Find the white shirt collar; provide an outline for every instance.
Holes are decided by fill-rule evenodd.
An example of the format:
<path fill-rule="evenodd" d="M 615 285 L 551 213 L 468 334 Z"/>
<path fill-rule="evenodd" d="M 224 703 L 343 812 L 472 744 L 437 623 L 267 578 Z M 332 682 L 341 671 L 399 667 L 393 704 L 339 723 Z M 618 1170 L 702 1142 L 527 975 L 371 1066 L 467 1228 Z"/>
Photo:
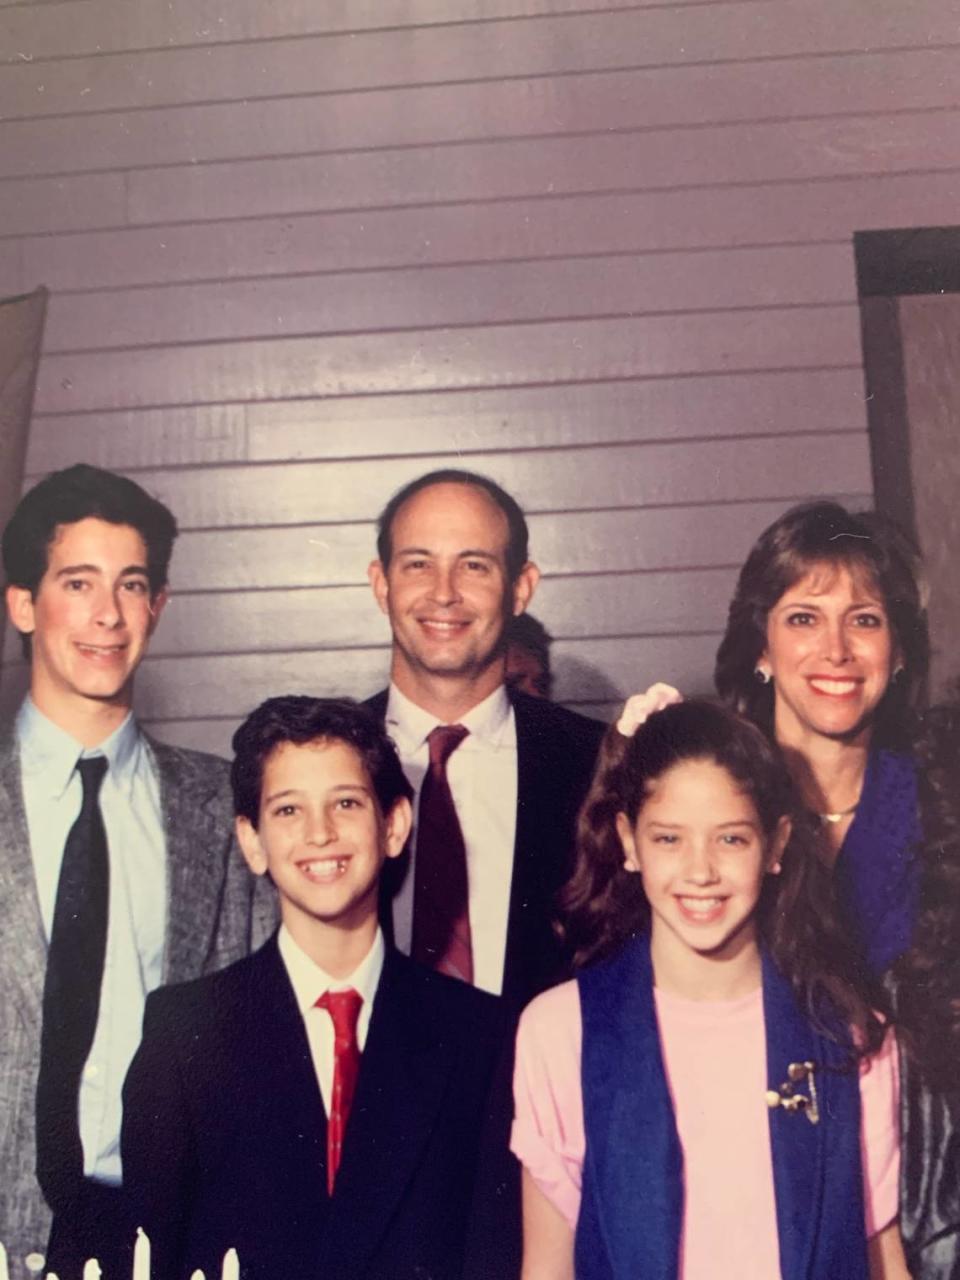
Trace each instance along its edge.
<path fill-rule="evenodd" d="M 368 953 L 354 971 L 344 979 L 335 979 L 313 961 L 295 941 L 285 925 L 281 925 L 278 936 L 278 948 L 292 986 L 300 1013 L 304 1016 L 326 991 L 353 988 L 362 996 L 365 1012 L 371 1009 L 382 972 L 385 955 L 385 945 L 382 932 L 378 926 L 374 941 Z"/>
<path fill-rule="evenodd" d="M 16 720 L 16 730 L 21 752 L 21 768 L 25 775 L 42 778 L 53 796 L 61 797 L 68 784 L 79 759 L 104 755 L 108 760 L 109 775 L 117 786 L 131 787 L 139 765 L 142 745 L 139 728 L 131 711 L 112 734 L 94 748 L 88 749 L 39 710 L 28 695 L 19 709 Z"/>
<path fill-rule="evenodd" d="M 386 716 L 386 724 L 393 737 L 402 736 L 411 753 L 424 744 L 429 734 L 442 720 L 421 708 L 399 690 L 392 682 L 389 688 Z M 509 724 L 512 708 L 505 684 L 500 684 L 492 693 L 456 721 L 467 728 L 474 739 L 496 746 L 500 745 Z"/>

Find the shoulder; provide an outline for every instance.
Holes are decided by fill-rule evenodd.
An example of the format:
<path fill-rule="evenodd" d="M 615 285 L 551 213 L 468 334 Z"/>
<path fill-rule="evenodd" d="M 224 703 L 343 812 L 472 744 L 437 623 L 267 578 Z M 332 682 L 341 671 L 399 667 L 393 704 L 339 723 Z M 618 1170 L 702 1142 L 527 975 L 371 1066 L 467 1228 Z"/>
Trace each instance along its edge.
<path fill-rule="evenodd" d="M 362 705 L 369 709 L 381 720 L 385 718 L 388 698 L 388 690 L 384 689 L 362 701 Z"/>
<path fill-rule="evenodd" d="M 540 994 L 527 1005 L 520 1017 L 520 1033 L 530 1038 L 549 1040 L 557 1033 L 563 1038 L 572 1033 L 579 1033 L 581 1018 L 578 984 L 575 979 L 563 983 Z"/>
<path fill-rule="evenodd" d="M 161 775 L 188 779 L 209 781 L 215 784 L 227 785 L 229 781 L 230 765 L 228 761 L 216 755 L 176 746 L 162 742 L 145 733 L 143 737 L 156 763 Z"/>
<path fill-rule="evenodd" d="M 502 1017 L 502 1002 L 494 996 L 469 984 L 436 972 L 396 950 L 390 950 L 385 961 L 385 971 L 394 987 L 419 1003 L 422 1009 L 433 1011 L 441 1020 L 446 1017 L 467 1024 L 474 1020 L 479 1025 L 496 1026 Z"/>
<path fill-rule="evenodd" d="M 595 755 L 606 728 L 602 722 L 580 714 L 545 699 L 538 699 L 517 691 L 511 691 L 510 696 L 517 720 L 518 730 L 524 730 L 534 736 L 562 742 L 565 747 L 574 746 Z"/>
<path fill-rule="evenodd" d="M 147 996 L 145 1016 L 145 1030 L 174 1025 L 180 1028 L 196 1024 L 205 1025 L 211 1010 L 224 1011 L 229 1017 L 229 1011 L 258 980 L 265 967 L 271 963 L 270 947 L 276 955 L 275 941 L 271 938 L 258 951 L 212 973 L 183 982 L 167 985 L 156 989 Z"/>

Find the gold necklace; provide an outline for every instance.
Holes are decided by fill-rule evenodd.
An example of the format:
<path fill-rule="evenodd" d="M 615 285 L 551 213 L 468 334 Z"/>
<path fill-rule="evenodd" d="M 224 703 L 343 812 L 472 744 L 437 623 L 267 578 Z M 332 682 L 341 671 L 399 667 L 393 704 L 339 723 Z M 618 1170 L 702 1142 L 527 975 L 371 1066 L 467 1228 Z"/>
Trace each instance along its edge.
<path fill-rule="evenodd" d="M 859 800 L 847 808 L 840 811 L 834 812 L 817 813 L 816 816 L 822 821 L 835 825 L 847 817 L 853 814 L 857 809 L 859 804 Z"/>

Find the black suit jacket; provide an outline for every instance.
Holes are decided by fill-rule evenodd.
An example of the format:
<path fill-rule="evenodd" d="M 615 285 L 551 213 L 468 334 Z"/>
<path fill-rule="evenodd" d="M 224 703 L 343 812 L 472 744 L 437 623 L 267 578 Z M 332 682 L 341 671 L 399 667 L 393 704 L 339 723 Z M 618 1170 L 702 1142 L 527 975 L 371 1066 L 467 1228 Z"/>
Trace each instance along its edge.
<path fill-rule="evenodd" d="M 605 725 L 549 702 L 510 690 L 516 721 L 518 764 L 518 804 L 503 989 L 505 1000 L 518 1009 L 535 995 L 568 975 L 569 961 L 552 930 L 556 894 L 571 872 L 575 819 L 590 782 Z M 392 916 L 388 896 L 398 888 L 397 879 L 407 871 L 406 859 L 398 859 L 388 867 L 389 878 L 383 878 L 382 923 L 387 935 L 392 937 Z M 383 691 L 366 702 L 382 720 L 386 717 L 387 691 Z"/>
<path fill-rule="evenodd" d="M 389 949 L 375 1000 L 334 1194 L 326 1192 L 326 1119 L 303 1022 L 274 937 L 260 951 L 212 977 L 153 993 L 147 1002 L 143 1040 L 125 1084 L 122 1153 L 128 1207 L 153 1241 L 154 1275 L 176 1280 L 200 1266 L 208 1276 L 219 1275 L 222 1255 L 230 1246 L 238 1248 L 242 1280 L 455 1280 L 460 1274 L 481 1128 L 502 1036 L 500 1011 L 492 997 L 429 971 Z"/>

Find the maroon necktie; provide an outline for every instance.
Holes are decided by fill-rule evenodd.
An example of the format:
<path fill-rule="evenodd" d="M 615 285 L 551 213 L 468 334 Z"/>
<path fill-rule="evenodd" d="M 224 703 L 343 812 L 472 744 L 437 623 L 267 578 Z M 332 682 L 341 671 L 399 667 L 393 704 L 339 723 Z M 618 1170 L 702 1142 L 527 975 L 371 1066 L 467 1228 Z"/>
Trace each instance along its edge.
<path fill-rule="evenodd" d="M 468 879 L 465 844 L 447 778 L 446 767 L 451 754 L 470 732 L 463 725 L 438 725 L 428 736 L 429 766 L 421 788 L 415 863 L 412 955 L 421 963 L 467 982 L 473 981 L 472 945 L 469 916 Z"/>
<path fill-rule="evenodd" d="M 316 1002 L 316 1007 L 329 1011 L 334 1026 L 334 1070 L 331 1102 L 327 1125 L 327 1171 L 328 1193 L 332 1195 L 341 1158 L 344 1138 L 356 1087 L 361 1055 L 357 1039 L 357 1023 L 363 999 L 357 991 L 352 988 L 340 991 L 327 991 Z"/>

